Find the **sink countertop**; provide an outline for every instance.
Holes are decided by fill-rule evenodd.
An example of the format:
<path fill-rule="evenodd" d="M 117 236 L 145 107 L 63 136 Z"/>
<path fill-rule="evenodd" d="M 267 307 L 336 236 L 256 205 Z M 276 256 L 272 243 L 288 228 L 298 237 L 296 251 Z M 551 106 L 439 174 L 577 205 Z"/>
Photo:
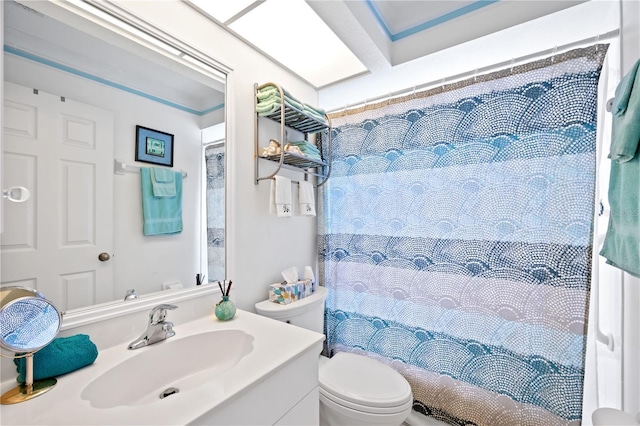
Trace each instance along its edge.
<path fill-rule="evenodd" d="M 176 335 L 166 341 L 210 331 L 236 329 L 242 330 L 254 337 L 252 352 L 241 359 L 235 366 L 201 386 L 146 405 L 126 406 L 104 409 L 92 407 L 89 401 L 81 399 L 82 390 L 103 373 L 120 363 L 145 351 L 151 352 L 164 342 L 135 350 L 127 350 L 127 344 L 115 346 L 101 351 L 94 364 L 63 376 L 59 376 L 57 385 L 47 393 L 28 401 L 17 404 L 0 406 L 0 417 L 2 425 L 96 425 L 100 424 L 107 425 L 164 425 L 187 424 L 213 408 L 238 395 L 251 386 L 260 382 L 292 360 L 311 349 L 320 354 L 324 335 L 245 311 L 238 310 L 233 320 L 225 322 L 218 321 L 213 315 L 183 324 L 175 327 Z M 133 379 L 130 383 L 122 383 L 123 388 L 137 385 Z M 159 374 L 151 369 L 141 374 Z M 141 333 L 146 325 L 141 324 Z M 222 384 L 223 395 L 219 392 Z M 213 359 L 217 354 L 211 353 Z"/>

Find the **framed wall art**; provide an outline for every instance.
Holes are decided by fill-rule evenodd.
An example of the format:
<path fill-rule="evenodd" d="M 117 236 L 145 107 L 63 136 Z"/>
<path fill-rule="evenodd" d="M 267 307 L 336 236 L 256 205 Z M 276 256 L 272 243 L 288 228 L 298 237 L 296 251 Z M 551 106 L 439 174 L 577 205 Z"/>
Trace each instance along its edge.
<path fill-rule="evenodd" d="M 165 166 L 173 167 L 174 141 L 174 135 L 138 125 L 136 127 L 136 153 L 135 160 Z"/>

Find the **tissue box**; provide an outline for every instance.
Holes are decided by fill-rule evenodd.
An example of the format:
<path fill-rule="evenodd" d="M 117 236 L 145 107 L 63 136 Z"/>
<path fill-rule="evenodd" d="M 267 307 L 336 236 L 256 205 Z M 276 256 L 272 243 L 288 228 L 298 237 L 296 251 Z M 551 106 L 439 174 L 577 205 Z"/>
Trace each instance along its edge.
<path fill-rule="evenodd" d="M 288 304 L 303 298 L 309 296 L 313 293 L 314 287 L 313 282 L 308 279 L 300 280 L 294 283 L 277 283 L 269 285 L 269 300 L 276 303 L 284 304 Z"/>

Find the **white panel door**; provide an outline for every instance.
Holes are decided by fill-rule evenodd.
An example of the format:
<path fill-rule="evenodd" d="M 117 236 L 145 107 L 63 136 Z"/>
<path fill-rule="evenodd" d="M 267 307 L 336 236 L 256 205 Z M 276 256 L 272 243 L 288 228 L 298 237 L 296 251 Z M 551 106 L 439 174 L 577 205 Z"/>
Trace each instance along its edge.
<path fill-rule="evenodd" d="M 0 235 L 1 247 L 1 262 L 0 281 L 1 285 L 19 285 L 37 288 L 62 311 L 114 300 L 112 262 L 99 260 L 100 253 L 112 254 L 113 243 L 113 114 L 106 110 L 14 84 L 4 82 L 3 178 L 5 187 L 15 185 L 26 186 L 32 193 L 31 199 L 22 203 L 13 203 L 3 198 L 4 218 L 4 232 Z"/>

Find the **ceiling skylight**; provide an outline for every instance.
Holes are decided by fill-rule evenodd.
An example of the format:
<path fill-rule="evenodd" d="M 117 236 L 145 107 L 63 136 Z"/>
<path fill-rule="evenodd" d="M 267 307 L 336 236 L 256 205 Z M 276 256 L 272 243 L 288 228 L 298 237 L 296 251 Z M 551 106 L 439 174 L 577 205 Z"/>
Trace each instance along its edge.
<path fill-rule="evenodd" d="M 227 23 L 227 21 L 257 1 L 255 0 L 235 0 L 231 1 L 209 0 L 189 0 L 189 2 L 201 9 L 221 23 Z"/>
<path fill-rule="evenodd" d="M 267 0 L 254 3 L 251 7 L 244 3 L 235 11 L 228 11 L 226 15 L 236 16 L 234 20 L 227 25 L 231 30 L 260 50 L 313 85 L 318 88 L 367 71 L 362 63 L 313 10 L 304 0 L 289 1 L 275 0 Z M 218 3 L 236 3 L 215 1 L 189 0 L 196 6 L 220 22 L 224 22 L 224 16 L 212 6 Z M 245 11 L 243 15 L 237 16 L 240 10 Z"/>

